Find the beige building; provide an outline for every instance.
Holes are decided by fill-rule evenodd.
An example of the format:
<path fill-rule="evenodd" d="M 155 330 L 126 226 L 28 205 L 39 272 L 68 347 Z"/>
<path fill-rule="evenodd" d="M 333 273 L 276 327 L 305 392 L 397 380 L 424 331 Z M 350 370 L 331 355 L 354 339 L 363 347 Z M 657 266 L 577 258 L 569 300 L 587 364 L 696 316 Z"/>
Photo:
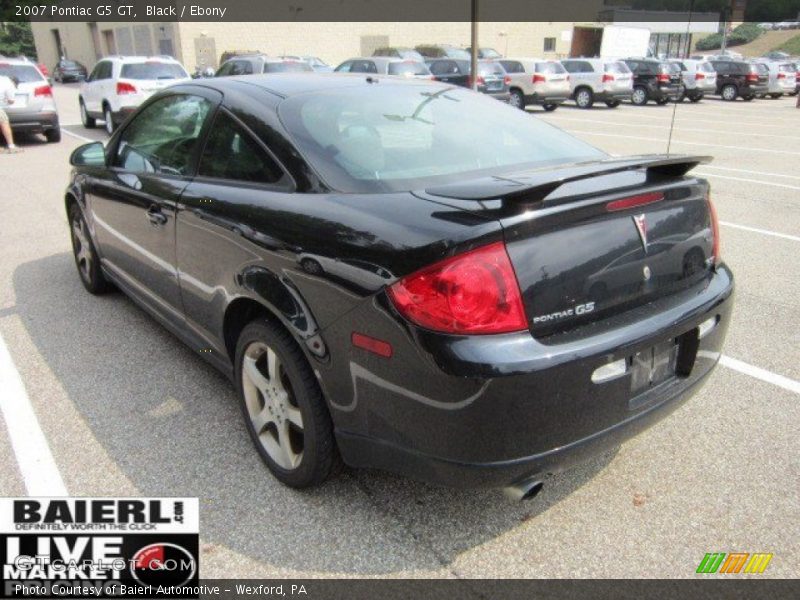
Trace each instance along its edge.
<path fill-rule="evenodd" d="M 466 48 L 470 42 L 470 22 L 462 22 L 207 22 L 143 23 L 118 22 L 76 23 L 70 22 L 33 22 L 32 26 L 39 60 L 51 68 L 61 54 L 83 63 L 90 68 L 101 57 L 112 54 L 135 55 L 172 55 L 192 71 L 197 66 L 217 67 L 222 53 L 230 51 L 260 51 L 270 55 L 293 54 L 315 55 L 334 66 L 351 57 L 369 55 L 380 46 L 397 46 L 412 47 L 419 44 L 449 44 Z M 481 47 L 492 47 L 507 56 L 531 56 L 557 58 L 569 55 L 573 23 L 563 22 L 487 22 L 479 24 L 479 38 Z"/>

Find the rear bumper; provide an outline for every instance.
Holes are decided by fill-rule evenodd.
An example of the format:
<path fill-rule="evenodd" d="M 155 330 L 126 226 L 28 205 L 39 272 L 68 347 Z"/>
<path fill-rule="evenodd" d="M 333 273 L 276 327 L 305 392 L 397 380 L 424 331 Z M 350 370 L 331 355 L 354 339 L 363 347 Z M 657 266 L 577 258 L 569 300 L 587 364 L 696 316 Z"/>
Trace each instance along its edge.
<path fill-rule="evenodd" d="M 58 114 L 55 112 L 40 112 L 30 113 L 20 112 L 18 113 L 7 111 L 7 113 L 12 130 L 23 132 L 42 132 L 59 128 L 59 123 Z"/>
<path fill-rule="evenodd" d="M 595 99 L 602 102 L 617 101 L 621 102 L 624 101 L 630 101 L 633 91 L 631 88 L 631 90 L 615 92 L 609 91 L 605 91 L 599 92 L 595 95 Z"/>
<path fill-rule="evenodd" d="M 624 326 L 545 345 L 526 333 L 455 338 L 420 331 L 392 336 L 392 327 L 383 332 L 396 351 L 391 361 L 369 360 L 359 356 L 350 362 L 353 402 L 340 413 L 333 407 L 337 441 L 344 460 L 352 466 L 383 469 L 424 481 L 464 488 L 507 486 L 521 479 L 554 473 L 625 441 L 672 412 L 700 388 L 717 363 L 730 320 L 734 287 L 732 274 L 723 264 L 702 289 L 688 290 L 677 298 L 665 298 L 643 309 Z M 630 373 L 603 383 L 593 383 L 590 376 L 597 368 L 680 336 L 696 336 L 700 324 L 714 318 L 717 325 L 697 343 L 696 357 L 690 372 L 634 393 Z M 347 389 L 330 390 L 325 383 L 327 397 L 347 398 Z M 420 353 L 432 364 L 420 364 Z"/>
<path fill-rule="evenodd" d="M 679 86 L 657 86 L 650 89 L 649 91 L 651 99 L 656 100 L 671 100 L 673 101 L 678 99 L 684 91 L 684 87 L 681 85 Z"/>
<path fill-rule="evenodd" d="M 561 104 L 569 98 L 570 92 L 568 91 L 564 91 L 562 92 L 536 93 L 524 97 L 526 104 L 537 104 L 541 105 L 550 104 Z"/>

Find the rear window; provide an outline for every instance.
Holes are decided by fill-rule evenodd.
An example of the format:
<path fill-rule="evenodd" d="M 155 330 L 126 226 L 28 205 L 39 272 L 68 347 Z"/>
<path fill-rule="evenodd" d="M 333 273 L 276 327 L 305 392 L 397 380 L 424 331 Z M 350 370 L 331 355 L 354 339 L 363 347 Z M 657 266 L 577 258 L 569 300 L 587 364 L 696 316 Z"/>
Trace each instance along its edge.
<path fill-rule="evenodd" d="M 80 68 L 80 66 L 77 62 L 68 60 L 62 60 L 60 64 L 62 68 Z"/>
<path fill-rule="evenodd" d="M 514 170 L 603 158 L 605 153 L 545 122 L 484 95 L 465 90 L 424 85 L 403 85 L 398 83 L 362 88 L 341 88 L 289 97 L 278 106 L 279 115 L 299 151 L 333 188 L 343 192 L 370 193 L 414 190 L 475 177 L 508 173 Z"/>
<path fill-rule="evenodd" d="M 388 75 L 394 75 L 412 76 L 415 75 L 429 75 L 430 71 L 424 63 L 413 61 L 406 61 L 400 62 L 389 63 L 388 68 Z"/>
<path fill-rule="evenodd" d="M 536 64 L 535 71 L 539 73 L 550 74 L 555 74 L 566 73 L 566 69 L 558 62 L 540 62 Z"/>
<path fill-rule="evenodd" d="M 659 68 L 659 72 L 663 73 L 674 74 L 681 74 L 681 65 L 677 63 L 662 63 Z"/>
<path fill-rule="evenodd" d="M 175 79 L 188 77 L 186 71 L 178 64 L 153 61 L 152 62 L 136 63 L 130 63 L 122 66 L 120 77 L 125 79 L 148 80 Z"/>
<path fill-rule="evenodd" d="M 604 72 L 609 73 L 626 74 L 631 72 L 626 64 L 622 62 L 604 63 Z"/>
<path fill-rule="evenodd" d="M 791 64 L 781 64 L 777 69 L 781 72 L 794 72 L 795 70 L 795 66 Z"/>
<path fill-rule="evenodd" d="M 301 61 L 287 61 L 285 62 L 265 63 L 263 72 L 267 73 L 286 72 L 306 72 L 313 71 L 313 68 L 307 62 Z"/>
<path fill-rule="evenodd" d="M 711 63 L 705 62 L 700 62 L 697 66 L 697 70 L 709 73 L 707 72 L 714 72 L 714 69 Z"/>
<path fill-rule="evenodd" d="M 753 65 L 753 72 L 757 72 L 761 74 L 768 74 L 769 70 L 768 66 L 762 63 L 757 63 Z"/>
<path fill-rule="evenodd" d="M 17 79 L 19 83 L 39 82 L 44 80 L 43 77 L 35 67 L 28 65 L 13 65 L 0 63 L 0 76 L 12 77 Z"/>
<path fill-rule="evenodd" d="M 498 75 L 502 76 L 506 73 L 501 64 L 492 62 L 490 63 L 480 63 L 478 66 L 478 70 L 479 74 L 483 76 L 492 75 Z"/>

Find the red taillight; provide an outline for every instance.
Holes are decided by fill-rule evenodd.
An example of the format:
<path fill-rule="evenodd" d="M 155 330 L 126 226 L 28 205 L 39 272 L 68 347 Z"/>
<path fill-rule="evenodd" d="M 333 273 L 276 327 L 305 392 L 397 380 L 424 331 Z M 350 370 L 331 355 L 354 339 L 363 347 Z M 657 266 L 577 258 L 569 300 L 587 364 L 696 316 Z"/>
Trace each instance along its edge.
<path fill-rule="evenodd" d="M 786 74 L 784 72 L 780 72 L 777 74 L 777 78 L 780 79 L 784 79 L 786 78 Z"/>
<path fill-rule="evenodd" d="M 427 329 L 456 334 L 484 334 L 505 333 L 527 329 L 527 322 L 518 283 L 504 244 L 498 242 L 444 260 L 434 265 L 403 278 L 388 288 L 389 296 L 399 312 L 409 320 Z"/>
<path fill-rule="evenodd" d="M 354 346 L 368 351 L 385 358 L 390 358 L 393 353 L 393 349 L 390 343 L 356 332 L 353 332 L 351 336 L 351 341 Z"/>
<path fill-rule="evenodd" d="M 478 86 L 485 85 L 485 80 L 482 76 L 478 76 L 477 79 L 477 84 Z M 470 75 L 470 77 L 468 77 L 468 87 L 472 87 L 473 83 L 473 79 Z"/>
<path fill-rule="evenodd" d="M 624 198 L 612 201 L 606 204 L 606 209 L 610 212 L 628 209 L 660 201 L 664 198 L 663 193 L 659 192 L 652 192 Z"/>
<path fill-rule="evenodd" d="M 534 74 L 532 79 L 532 83 L 542 83 L 546 82 L 546 77 L 542 74 L 538 73 Z"/>
<path fill-rule="evenodd" d="M 720 249 L 720 237 L 718 215 L 714 204 L 711 199 L 710 194 L 706 196 L 709 210 L 711 229 L 713 238 L 712 243 L 712 256 L 715 266 L 719 264 L 721 260 Z"/>
<path fill-rule="evenodd" d="M 39 86 L 39 87 L 35 88 L 34 93 L 34 97 L 52 97 L 52 89 L 50 85 Z"/>
<path fill-rule="evenodd" d="M 754 73 L 751 73 L 747 74 L 746 79 L 749 82 L 757 82 L 758 80 L 758 75 Z"/>
<path fill-rule="evenodd" d="M 134 94 L 138 93 L 135 86 L 130 83 L 126 82 L 117 82 L 116 87 L 116 91 L 117 95 Z"/>
<path fill-rule="evenodd" d="M 657 75 L 657 81 L 661 83 L 668 83 L 670 82 L 670 78 L 669 74 L 663 73 L 661 73 Z"/>
<path fill-rule="evenodd" d="M 511 77 L 507 75 L 504 78 L 504 83 L 505 85 L 509 85 L 511 82 Z"/>
<path fill-rule="evenodd" d="M 705 74 L 700 72 L 697 72 L 695 75 L 695 80 L 700 80 L 705 78 Z"/>
<path fill-rule="evenodd" d="M 615 82 L 615 78 L 611 73 L 607 73 L 603 75 L 602 80 L 603 83 L 611 82 Z"/>

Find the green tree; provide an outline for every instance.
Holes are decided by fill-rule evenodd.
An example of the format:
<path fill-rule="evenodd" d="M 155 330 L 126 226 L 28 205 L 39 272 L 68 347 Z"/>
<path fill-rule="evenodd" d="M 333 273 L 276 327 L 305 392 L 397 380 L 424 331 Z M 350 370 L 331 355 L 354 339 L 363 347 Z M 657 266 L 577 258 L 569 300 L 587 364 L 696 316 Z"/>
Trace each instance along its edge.
<path fill-rule="evenodd" d="M 25 55 L 31 58 L 35 57 L 36 51 L 30 22 L 0 22 L 0 55 L 11 56 Z"/>

